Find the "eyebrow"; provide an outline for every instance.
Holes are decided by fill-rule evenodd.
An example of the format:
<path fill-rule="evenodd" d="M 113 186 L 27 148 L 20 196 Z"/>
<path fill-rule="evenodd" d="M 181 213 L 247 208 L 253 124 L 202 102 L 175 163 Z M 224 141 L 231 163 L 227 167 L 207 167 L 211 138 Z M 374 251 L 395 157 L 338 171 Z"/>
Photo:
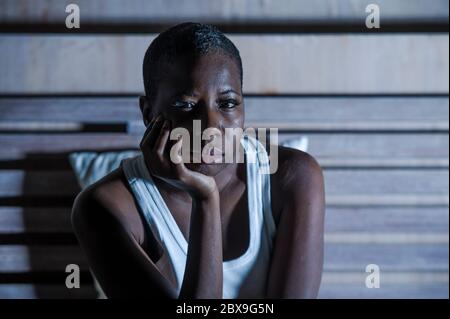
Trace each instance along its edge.
<path fill-rule="evenodd" d="M 232 89 L 227 89 L 223 91 L 218 94 L 223 95 L 230 93 L 233 93 L 237 95 L 239 95 L 239 93 L 238 93 Z"/>
<path fill-rule="evenodd" d="M 194 91 L 189 90 L 186 90 L 184 91 L 179 92 L 173 96 L 175 97 L 179 97 L 183 96 L 196 97 L 199 95 L 194 92 Z M 234 90 L 230 88 L 226 89 L 222 90 L 224 91 L 219 92 L 219 95 L 225 95 L 231 93 L 233 93 L 237 95 L 241 95 L 239 93 Z"/>
<path fill-rule="evenodd" d="M 199 94 L 197 94 L 193 91 L 189 90 L 186 90 L 179 92 L 175 94 L 174 93 L 174 97 L 179 97 L 184 96 L 195 97 Z"/>

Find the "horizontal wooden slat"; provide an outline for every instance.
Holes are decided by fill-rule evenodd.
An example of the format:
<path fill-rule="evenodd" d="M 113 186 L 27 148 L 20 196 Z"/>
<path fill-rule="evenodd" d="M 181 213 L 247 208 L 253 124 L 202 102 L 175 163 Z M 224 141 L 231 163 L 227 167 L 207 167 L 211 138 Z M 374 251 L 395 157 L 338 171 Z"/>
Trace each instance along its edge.
<path fill-rule="evenodd" d="M 244 91 L 248 93 L 273 94 L 326 93 L 448 93 L 449 40 L 447 35 L 402 35 L 270 35 L 264 36 L 238 35 L 230 36 L 240 50 L 244 63 Z M 0 82 L 0 92 L 13 94 L 30 93 L 118 93 L 140 94 L 143 90 L 141 71 L 143 55 L 154 35 L 142 36 L 137 35 L 121 36 L 88 36 L 0 35 L 0 67 L 3 72 Z M 333 59 L 329 59 L 329 52 L 333 52 Z"/>
<path fill-rule="evenodd" d="M 449 244 L 449 239 L 448 232 L 442 233 L 408 233 L 402 232 L 402 228 L 400 227 L 394 232 L 333 232 L 325 234 L 325 243 L 366 244 L 404 244 L 408 245 L 421 244 Z"/>
<path fill-rule="evenodd" d="M 387 244 L 339 244 L 329 243 L 325 245 L 325 264 L 324 268 L 329 271 L 365 271 L 366 266 L 370 264 L 377 264 L 382 271 L 444 271 L 448 272 L 448 243 L 444 244 L 399 244 L 395 245 Z"/>
<path fill-rule="evenodd" d="M 331 207 L 326 209 L 325 227 L 326 233 L 337 232 L 394 232 L 399 231 L 411 233 L 421 233 L 425 232 L 444 233 L 448 233 L 449 229 L 449 211 L 448 207 L 443 207 L 439 208 L 433 207 L 424 208 L 410 207 L 383 207 L 373 208 L 365 207 L 353 208 Z"/>
<path fill-rule="evenodd" d="M 326 243 L 325 248 L 325 263 L 324 270 L 329 271 L 364 271 L 367 264 L 378 264 L 383 271 L 448 271 L 448 244 L 399 244 L 395 245 L 385 244 L 348 244 Z M 11 245 L 0 245 L 0 273 L 12 272 L 16 273 L 34 271 L 64 271 L 66 265 L 70 263 L 78 264 L 83 269 L 87 269 L 86 259 L 78 246 L 33 246 Z"/>
<path fill-rule="evenodd" d="M 363 160 L 368 159 L 374 160 L 383 159 L 448 159 L 449 153 L 448 145 L 449 141 L 448 134 L 439 133 L 427 134 L 400 133 L 396 134 L 380 133 L 375 134 L 363 133 L 354 134 L 348 133 L 337 134 L 325 133 L 290 133 L 279 135 L 279 142 L 300 138 L 304 136 L 308 136 L 308 152 L 319 159 Z M 133 136 L 125 134 L 100 134 L 0 134 L 0 161 L 22 160 L 33 155 L 42 155 L 80 150 L 125 149 L 136 149 L 142 136 Z"/>
<path fill-rule="evenodd" d="M 276 0 L 254 1 L 237 1 L 213 2 L 206 0 L 195 0 L 188 3 L 176 0 L 162 1 L 134 0 L 123 2 L 115 0 L 98 0 L 94 2 L 87 0 L 78 0 L 84 23 L 100 22 L 135 23 L 148 23 L 149 21 L 170 22 L 186 20 L 222 22 L 255 21 L 273 22 L 281 19 L 289 21 L 296 20 L 319 21 L 324 24 L 331 23 L 359 22 L 364 21 L 366 16 L 365 9 L 368 4 L 373 3 L 368 0 L 329 0 L 325 1 L 303 0 L 285 0 L 282 7 Z M 66 5 L 73 2 L 69 0 L 59 1 L 57 6 L 52 2 L 41 0 L 3 0 L 0 5 L 0 22 L 32 22 L 47 23 L 64 21 L 66 14 L 64 9 Z M 376 1 L 383 13 L 383 20 L 390 21 L 426 21 L 433 20 L 444 21 L 448 20 L 448 2 L 444 0 L 427 1 L 423 0 L 396 0 L 395 2 L 387 0 Z"/>
<path fill-rule="evenodd" d="M 351 194 L 355 196 L 359 195 L 376 194 L 418 194 L 422 195 L 433 194 L 448 194 L 449 185 L 448 176 L 448 170 L 387 170 L 389 171 L 379 169 L 369 170 L 324 170 L 325 187 L 329 195 L 344 195 Z"/>
<path fill-rule="evenodd" d="M 389 169 L 394 168 L 411 168 L 449 168 L 449 162 L 448 158 L 374 158 L 364 158 L 360 159 L 356 158 L 326 158 L 316 157 L 323 169 L 324 168 L 345 168 L 349 169 L 364 168 L 372 169 L 375 168 L 385 168 Z M 10 160 L 0 161 L 0 169 L 14 169 L 37 170 L 66 170 L 71 169 L 71 167 L 66 154 L 57 154 L 53 157 L 52 154 L 41 155 L 37 154 L 36 156 L 30 156 L 25 159 L 17 160 Z"/>
<path fill-rule="evenodd" d="M 396 232 L 388 232 L 384 231 L 378 232 L 329 232 L 325 234 L 325 244 L 365 244 L 369 245 L 374 244 L 400 245 L 435 244 L 449 244 L 448 232 L 433 233 L 431 232 L 425 233 L 421 232 L 419 233 L 403 232 L 400 225 Z M 0 233 L 0 245 L 54 245 L 78 245 L 77 237 L 72 233 L 67 232 L 63 233 L 32 233 L 27 231 L 22 233 Z"/>
<path fill-rule="evenodd" d="M 371 159 L 372 161 L 383 159 L 400 159 L 417 158 L 421 159 L 438 158 L 448 158 L 448 134 L 423 134 L 405 133 L 391 134 L 385 133 L 369 134 L 363 133 L 353 134 L 349 133 L 337 134 L 294 133 L 290 134 L 279 134 L 279 142 L 291 140 L 305 135 L 308 139 L 308 152 L 319 159 L 333 160 L 337 159 L 350 161 Z"/>
<path fill-rule="evenodd" d="M 448 299 L 449 293 L 448 282 L 440 282 L 436 283 L 430 283 L 394 284 L 380 284 L 380 288 L 374 288 L 370 289 L 365 286 L 364 283 L 360 284 L 350 283 L 345 284 L 341 283 L 334 284 L 322 285 L 319 292 L 319 298 L 322 299 L 404 299 L 412 298 L 417 299 Z"/>
<path fill-rule="evenodd" d="M 65 271 L 32 271 L 28 272 L 4 272 L 0 273 L 0 282 L 5 284 L 10 283 L 14 283 L 19 284 L 23 283 L 42 284 L 59 284 L 64 283 L 68 275 Z M 85 270 L 86 271 L 80 271 L 80 285 L 92 285 L 93 281 L 92 277 L 89 271 Z"/>
<path fill-rule="evenodd" d="M 319 298 L 448 298 L 448 286 L 449 276 L 448 272 L 391 272 L 380 269 L 380 288 L 367 288 L 365 284 L 366 279 L 369 274 L 363 269 L 358 272 L 344 272 L 340 271 L 323 273 L 319 294 Z"/>
<path fill-rule="evenodd" d="M 322 284 L 319 293 L 319 298 L 325 299 L 332 298 L 430 298 L 448 298 L 448 283 L 444 282 L 438 282 L 436 283 L 388 284 L 383 284 L 377 289 L 367 289 L 364 284 L 356 283 L 352 283 Z M 97 297 L 97 293 L 92 285 L 87 287 L 85 286 L 79 289 L 68 289 L 62 285 L 54 285 L 12 284 L 0 284 L 0 298 L 5 299 L 26 299 L 45 298 L 54 299 L 77 298 L 89 299 Z"/>
<path fill-rule="evenodd" d="M 0 207 L 0 234 L 9 234 L 32 233 L 46 234 L 59 233 L 72 233 L 72 228 L 70 218 L 71 208 L 41 208 L 5 207 Z"/>
<path fill-rule="evenodd" d="M 98 294 L 93 285 L 83 285 L 82 287 L 75 289 L 68 289 L 64 284 L 58 285 L 47 285 L 39 284 L 41 285 L 25 284 L 0 284 L 0 299 L 91 299 L 96 298 Z"/>
<path fill-rule="evenodd" d="M 362 121 L 349 123 L 323 122 L 312 122 L 298 121 L 294 123 L 276 122 L 251 122 L 245 127 L 264 128 L 276 128 L 280 131 L 297 131 L 320 132 L 331 132 L 335 131 L 339 132 L 348 131 L 354 132 L 359 131 L 363 132 L 372 131 L 381 131 L 402 132 L 406 131 L 443 132 L 447 132 L 449 129 L 448 121 L 440 121 L 392 122 Z M 32 133 L 38 133 L 47 132 L 51 133 L 60 132 L 64 133 L 77 132 L 123 132 L 127 131 L 132 134 L 143 135 L 145 128 L 141 121 L 137 122 L 128 123 L 128 125 L 112 123 L 87 125 L 86 124 L 70 122 L 37 122 L 27 121 L 25 122 L 0 122 L 0 132 L 9 133 L 23 133 L 27 132 Z"/>
<path fill-rule="evenodd" d="M 325 187 L 329 195 L 351 195 L 356 197 L 360 195 L 393 195 L 397 194 L 420 195 L 447 195 L 449 190 L 449 174 L 447 169 L 424 169 L 402 170 L 391 169 L 387 170 L 379 169 L 363 170 L 333 169 L 324 171 Z M 80 190 L 74 173 L 70 171 L 38 171 L 0 170 L 0 196 L 43 195 L 69 195 L 78 193 Z"/>
<path fill-rule="evenodd" d="M 138 101 L 138 97 L 36 97 L 32 98 L 28 97 L 18 97 L 14 98 L 0 97 L 0 121 L 5 122 L 27 121 L 40 122 L 44 121 L 60 123 L 63 122 L 98 123 L 119 122 L 126 123 L 132 121 L 138 121 L 141 117 Z M 444 101 L 436 102 L 436 104 L 442 104 L 446 101 Z"/>
<path fill-rule="evenodd" d="M 87 269 L 87 263 L 80 247 L 74 245 L 46 246 L 3 245 L 0 245 L 0 272 L 4 273 L 11 272 L 16 273 L 34 271 L 58 271 L 65 272 L 65 267 L 69 264 L 77 264 L 82 270 Z"/>
<path fill-rule="evenodd" d="M 26 208 L 35 207 L 72 207 L 75 199 L 75 195 L 71 196 L 20 196 L 0 197 L 0 206 L 11 207 L 22 207 Z"/>
<path fill-rule="evenodd" d="M 374 289 L 370 289 L 365 286 L 365 277 L 368 273 L 357 273 L 325 272 L 322 277 L 322 281 L 319 293 L 319 298 L 448 298 L 448 273 L 390 273 L 382 272 L 380 288 Z M 0 298 L 5 299 L 12 298 L 16 299 L 55 298 L 59 299 L 64 298 L 86 298 L 90 299 L 98 296 L 97 292 L 92 285 L 83 284 L 81 288 L 77 289 L 67 289 L 63 284 L 33 284 L 0 284 Z"/>
<path fill-rule="evenodd" d="M 326 232 L 358 232 L 365 231 L 369 232 L 378 231 L 384 231 L 391 232 L 399 229 L 412 233 L 422 232 L 427 231 L 443 233 L 448 232 L 449 225 L 448 216 L 448 208 L 398 208 L 394 207 L 390 208 L 340 208 L 332 207 L 326 210 Z M 31 208 L 9 207 L 0 207 L 0 234 L 33 233 L 69 233 L 73 231 L 70 222 L 70 208 Z"/>
<path fill-rule="evenodd" d="M 407 97 L 403 96 L 393 97 L 359 97 L 355 96 L 351 97 L 246 97 L 245 102 L 246 119 L 248 126 L 255 126 L 259 123 L 280 123 L 288 127 L 300 121 L 300 125 L 307 122 L 311 125 L 323 123 L 332 123 L 339 127 L 353 123 L 366 122 L 376 126 L 382 123 L 400 126 L 404 123 L 422 123 L 433 122 L 437 123 L 449 119 L 448 106 L 449 100 L 447 96 L 437 97 Z"/>
<path fill-rule="evenodd" d="M 392 122 L 363 121 L 348 123 L 340 122 L 312 122 L 298 121 L 294 123 L 278 122 L 250 122 L 246 127 L 261 128 L 275 128 L 281 131 L 334 132 L 344 132 L 348 131 L 353 132 L 381 131 L 402 132 L 406 131 L 441 132 L 447 132 L 449 129 L 448 121 L 440 121 Z M 124 124 L 111 123 L 87 125 L 89 124 L 70 122 L 47 122 L 18 121 L 14 122 L 0 122 L 0 133 L 55 133 L 59 132 L 63 133 L 92 132 L 128 132 L 135 135 L 143 135 L 145 128 L 141 121 Z"/>
<path fill-rule="evenodd" d="M 427 122 L 422 121 L 420 122 L 388 122 L 364 121 L 349 123 L 321 122 L 314 123 L 308 122 L 300 121 L 296 123 L 268 122 L 260 122 L 250 123 L 257 127 L 268 128 L 272 127 L 281 130 L 293 130 L 316 131 L 360 131 L 364 132 L 371 131 L 440 131 L 448 131 L 448 122 L 441 121 Z"/>
<path fill-rule="evenodd" d="M 400 194 L 398 195 L 360 195 L 356 196 L 352 195 L 330 195 L 326 196 L 327 205 L 333 207 L 343 207 L 347 208 L 352 207 L 387 207 L 385 206 L 394 207 L 449 207 L 449 195 L 418 195 Z"/>
<path fill-rule="evenodd" d="M 430 207 L 426 208 L 408 207 L 381 207 L 377 208 L 363 207 L 344 208 L 342 207 L 327 207 L 325 220 L 327 233 L 336 232 L 394 232 L 399 230 L 410 233 L 420 233 L 424 232 L 445 233 L 449 231 L 449 211 L 448 207 Z M 70 222 L 70 216 L 71 208 L 46 208 L 0 207 L 0 234 L 37 233 L 72 233 L 72 228 Z"/>
<path fill-rule="evenodd" d="M 388 158 L 384 159 L 355 159 L 351 158 L 345 159 L 340 159 L 316 158 L 322 167 L 327 168 L 449 168 L 449 162 L 448 158 L 420 158 L 392 159 Z"/>
<path fill-rule="evenodd" d="M 381 275 L 380 286 L 391 285 L 413 284 L 448 283 L 449 279 L 449 272 L 387 272 L 381 271 Z M 361 286 L 365 286 L 365 280 L 369 274 L 363 270 L 359 272 L 323 272 L 321 287 L 340 283 L 343 284 L 360 284 Z"/>
<path fill-rule="evenodd" d="M 55 195 L 53 196 L 77 194 L 81 190 L 77 182 L 75 174 L 69 171 L 32 171 L 28 172 L 15 170 L 7 171 L 0 170 L 0 196 L 42 195 Z"/>
<path fill-rule="evenodd" d="M 310 97 L 306 96 L 292 97 L 271 97 L 245 96 L 245 118 L 248 126 L 257 126 L 257 124 L 271 125 L 278 122 L 288 128 L 298 126 L 298 122 L 313 124 L 332 123 L 338 127 L 355 123 L 372 123 L 372 126 L 379 125 L 401 126 L 419 124 L 447 122 L 448 128 L 449 112 L 449 98 L 445 96 L 433 96 L 421 97 L 413 96 L 379 97 L 375 96 L 365 97 L 330 97 L 322 96 Z M 136 97 L 18 97 L 14 98 L 0 97 L 0 124 L 4 125 L 9 124 L 12 129 L 17 122 L 22 125 L 40 123 L 52 124 L 56 126 L 71 125 L 68 129 L 76 129 L 76 124 L 91 123 L 99 124 L 106 123 L 133 123 L 133 126 L 138 126 L 137 122 L 143 122 Z"/>
<path fill-rule="evenodd" d="M 76 237 L 73 233 L 53 233 L 49 234 L 45 233 L 31 233 L 27 232 L 25 233 L 5 233 L 7 234 L 0 233 L 0 245 L 77 245 L 78 241 Z M 0 282 L 2 281 L 0 276 Z"/>
<path fill-rule="evenodd" d="M 395 244 L 393 245 L 402 244 L 408 245 L 423 244 L 449 244 L 448 232 L 434 233 L 421 233 L 401 232 L 403 227 L 399 226 L 396 232 L 388 232 L 384 231 L 378 232 L 329 232 L 325 234 L 325 243 L 336 244 L 336 243 L 343 244 Z M 76 245 L 78 242 L 74 234 L 69 232 L 59 233 L 35 233 L 25 230 L 25 232 L 17 233 L 9 231 L 5 233 L 0 232 L 0 245 Z"/>
<path fill-rule="evenodd" d="M 31 134 L 27 135 L 16 134 L 2 134 L 0 137 L 0 143 L 3 147 L 0 150 L 0 161 L 11 160 L 19 160 L 26 159 L 29 155 L 32 159 L 38 155 L 45 155 L 57 153 L 63 153 L 78 150 L 91 150 L 114 149 L 119 149 L 138 148 L 139 137 L 125 134 L 76 134 L 64 135 L 42 134 Z"/>

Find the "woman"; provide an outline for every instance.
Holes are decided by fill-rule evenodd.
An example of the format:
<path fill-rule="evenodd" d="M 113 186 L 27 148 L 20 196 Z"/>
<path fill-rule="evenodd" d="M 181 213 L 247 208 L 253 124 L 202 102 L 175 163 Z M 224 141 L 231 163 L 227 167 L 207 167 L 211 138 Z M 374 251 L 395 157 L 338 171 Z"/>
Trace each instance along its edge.
<path fill-rule="evenodd" d="M 324 189 L 322 172 L 316 160 L 305 152 L 283 147 L 278 147 L 278 169 L 272 174 L 262 174 L 257 169 L 268 155 L 257 140 L 246 136 L 241 139 L 246 161 L 221 162 L 222 151 L 220 147 L 202 154 L 215 156 L 219 161 L 206 161 L 202 155 L 200 163 L 186 161 L 180 157 L 188 140 L 183 137 L 174 143 L 170 138 L 170 132 L 176 128 L 183 128 L 196 137 L 200 134 L 194 129 L 193 120 L 199 120 L 202 128 L 213 128 L 222 133 L 228 128 L 244 128 L 244 104 L 242 92 L 242 65 L 240 55 L 233 43 L 214 27 L 195 23 L 182 23 L 160 34 L 151 44 L 145 55 L 143 69 L 146 96 L 140 98 L 140 107 L 147 130 L 140 144 L 142 155 L 123 161 L 121 167 L 79 194 L 74 204 L 72 220 L 75 231 L 95 276 L 108 297 L 227 298 L 316 298 L 320 284 L 323 260 Z M 221 134 L 202 141 L 202 146 L 216 137 L 226 144 L 227 134 Z M 251 150 L 260 152 L 253 163 L 248 160 Z M 188 160 L 196 156 L 195 152 L 189 152 Z"/>

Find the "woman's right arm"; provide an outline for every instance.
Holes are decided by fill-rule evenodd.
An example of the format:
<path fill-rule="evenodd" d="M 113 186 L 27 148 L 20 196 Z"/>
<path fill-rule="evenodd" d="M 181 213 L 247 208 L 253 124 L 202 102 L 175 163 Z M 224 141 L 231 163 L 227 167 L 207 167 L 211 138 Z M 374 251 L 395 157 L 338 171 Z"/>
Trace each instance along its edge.
<path fill-rule="evenodd" d="M 88 190 L 83 192 L 76 198 L 72 213 L 72 224 L 79 242 L 87 258 L 89 265 L 102 288 L 108 298 L 176 298 L 176 292 L 170 283 L 159 271 L 156 266 L 141 247 L 135 237 L 122 221 L 119 215 L 110 210 L 109 205 L 102 194 Z"/>
<path fill-rule="evenodd" d="M 185 273 L 180 293 L 180 298 L 211 299 L 221 299 L 223 292 L 223 271 L 222 264 L 223 260 L 222 247 L 222 236 L 219 201 L 219 195 L 218 192 L 205 199 L 193 199 L 192 210 L 190 222 L 189 241 Z"/>

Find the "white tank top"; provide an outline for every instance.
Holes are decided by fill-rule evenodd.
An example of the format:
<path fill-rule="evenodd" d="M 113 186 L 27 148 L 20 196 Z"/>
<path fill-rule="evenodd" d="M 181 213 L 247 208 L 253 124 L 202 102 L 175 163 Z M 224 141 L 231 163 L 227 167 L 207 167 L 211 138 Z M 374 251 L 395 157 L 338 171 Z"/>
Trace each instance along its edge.
<path fill-rule="evenodd" d="M 223 262 L 223 298 L 265 298 L 267 278 L 270 265 L 273 242 L 276 230 L 271 208 L 270 175 L 268 171 L 268 157 L 265 148 L 254 138 L 250 136 L 244 136 L 241 141 L 245 152 L 247 175 L 247 188 L 250 240 L 249 245 L 245 253 L 237 258 Z M 179 295 L 185 270 L 188 244 L 148 171 L 143 158 L 142 154 L 122 161 L 122 168 L 138 205 L 138 209 L 143 216 L 152 232 L 160 243 L 163 249 L 162 257 L 157 261 L 156 266 L 173 284 Z"/>

